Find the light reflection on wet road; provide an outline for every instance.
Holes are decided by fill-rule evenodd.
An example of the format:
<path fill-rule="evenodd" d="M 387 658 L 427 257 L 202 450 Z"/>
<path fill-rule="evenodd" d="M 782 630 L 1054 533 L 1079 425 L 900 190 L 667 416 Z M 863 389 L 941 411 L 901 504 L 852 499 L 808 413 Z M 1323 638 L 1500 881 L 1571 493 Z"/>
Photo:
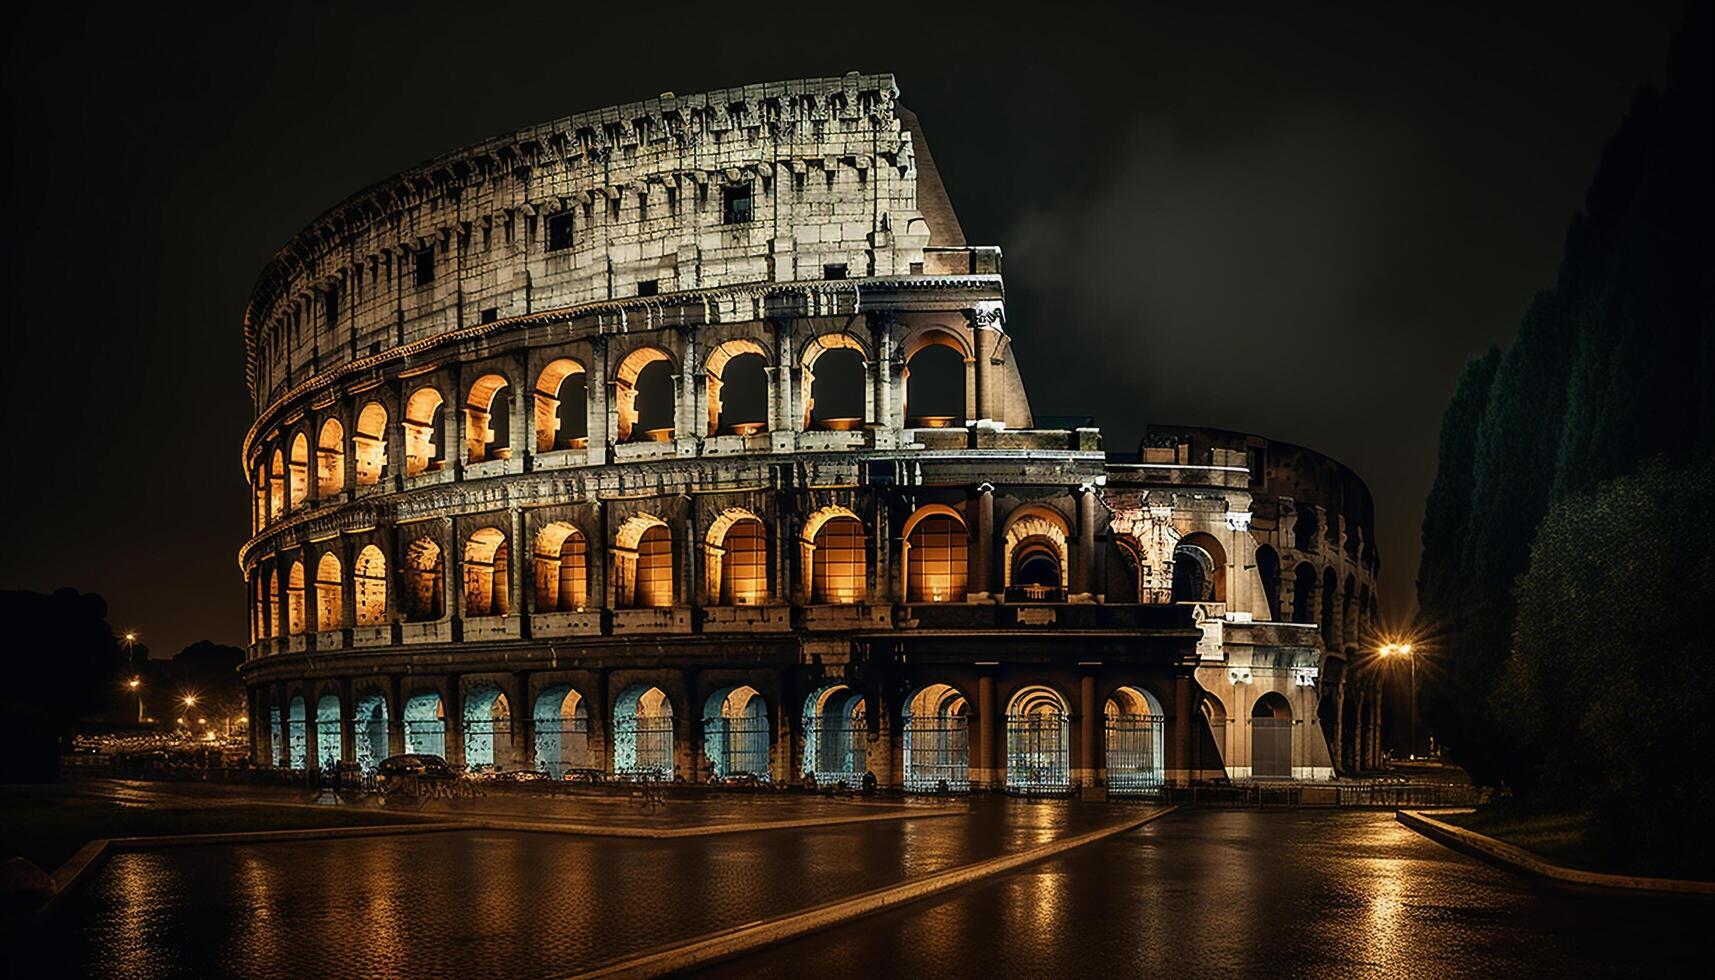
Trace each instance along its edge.
<path fill-rule="evenodd" d="M 1123 819 L 1120 808 L 991 802 L 968 816 L 664 841 L 619 840 L 479 831 L 352 840 L 178 849 L 118 855 L 56 914 L 39 947 L 57 951 L 48 973 L 102 976 L 557 976 L 600 962 Z M 998 880 L 724 964 L 716 972 L 737 976 L 1202 975 L 1407 976 L 1641 973 L 1641 960 L 1669 965 L 1703 935 L 1709 908 L 1575 896 L 1539 889 L 1420 838 L 1384 813 L 1180 811 L 1142 829 Z"/>

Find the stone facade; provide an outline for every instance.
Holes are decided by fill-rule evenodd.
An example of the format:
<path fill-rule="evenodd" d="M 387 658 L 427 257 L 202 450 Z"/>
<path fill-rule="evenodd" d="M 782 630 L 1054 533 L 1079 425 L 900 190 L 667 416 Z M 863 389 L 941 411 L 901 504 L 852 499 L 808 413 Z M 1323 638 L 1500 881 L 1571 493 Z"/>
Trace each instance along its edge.
<path fill-rule="evenodd" d="M 452 153 L 362 192 L 323 216 L 279 253 L 259 281 L 244 323 L 256 420 L 243 445 L 255 531 L 239 553 L 253 603 L 249 683 L 258 759 L 299 769 L 428 750 L 466 766 L 795 781 L 875 775 L 885 785 L 1107 794 L 1223 778 L 1328 778 L 1340 725 L 1337 669 L 1373 617 L 1374 548 L 1367 494 L 1347 471 L 1307 451 L 1212 429 L 1153 434 L 1136 457 L 1105 453 L 1096 429 L 1037 428 L 1009 340 L 998 248 L 966 245 L 917 127 L 888 76 L 851 75 L 652 100 L 571 117 Z M 1327 617 L 1294 615 L 1310 593 L 1341 598 Z M 1293 538 L 1304 512 L 1335 536 Z"/>

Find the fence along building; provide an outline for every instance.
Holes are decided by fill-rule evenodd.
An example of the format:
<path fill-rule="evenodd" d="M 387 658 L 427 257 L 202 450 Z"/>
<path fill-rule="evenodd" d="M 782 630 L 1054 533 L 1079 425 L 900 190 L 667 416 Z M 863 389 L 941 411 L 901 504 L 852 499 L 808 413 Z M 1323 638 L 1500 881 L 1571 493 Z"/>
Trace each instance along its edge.
<path fill-rule="evenodd" d="M 1212 429 L 1154 433 L 1137 454 L 1109 458 L 1094 427 L 1038 427 L 1009 341 L 999 248 L 967 244 L 920 131 L 889 75 L 848 75 L 649 100 L 558 120 L 451 153 L 358 193 L 320 217 L 276 254 L 257 283 L 243 322 L 256 419 L 243 444 L 255 531 L 238 556 L 250 591 L 253 637 L 245 669 L 257 760 L 295 770 L 430 751 L 460 766 L 594 771 L 701 781 L 749 774 L 784 783 L 877 780 L 913 789 L 1149 794 L 1168 781 L 1329 777 L 1344 718 L 1338 665 L 1370 615 L 1375 566 L 1367 493 L 1344 469 L 1307 451 Z"/>

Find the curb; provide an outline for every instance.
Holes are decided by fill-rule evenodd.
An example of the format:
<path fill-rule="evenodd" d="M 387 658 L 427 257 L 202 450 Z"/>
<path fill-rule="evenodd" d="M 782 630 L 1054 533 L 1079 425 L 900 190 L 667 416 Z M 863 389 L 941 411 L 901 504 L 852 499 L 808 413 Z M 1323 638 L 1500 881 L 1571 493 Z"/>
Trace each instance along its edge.
<path fill-rule="evenodd" d="M 1522 848 L 1440 820 L 1422 811 L 1398 810 L 1395 815 L 1398 822 L 1437 842 L 1496 864 L 1561 885 L 1597 889 L 1636 896 L 1715 898 L 1715 882 L 1648 877 L 1587 871 L 1553 864 Z M 1468 809 L 1436 811 L 1442 815 L 1473 812 Z"/>
<path fill-rule="evenodd" d="M 805 829 L 861 823 L 968 815 L 966 809 L 945 809 L 921 812 L 909 810 L 830 817 L 814 817 L 775 821 L 755 821 L 727 824 L 711 824 L 676 827 L 605 826 L 601 825 L 502 818 L 481 818 L 470 820 L 470 826 L 486 830 L 555 833 L 588 836 L 662 840 L 791 829 Z"/>
<path fill-rule="evenodd" d="M 1060 839 L 1025 850 L 926 875 L 797 912 L 743 925 L 601 966 L 573 975 L 578 978 L 611 977 L 655 977 L 697 968 L 910 903 L 1060 855 L 1068 851 L 1136 829 L 1176 809 L 1168 805 L 1142 817 L 1072 837 Z"/>

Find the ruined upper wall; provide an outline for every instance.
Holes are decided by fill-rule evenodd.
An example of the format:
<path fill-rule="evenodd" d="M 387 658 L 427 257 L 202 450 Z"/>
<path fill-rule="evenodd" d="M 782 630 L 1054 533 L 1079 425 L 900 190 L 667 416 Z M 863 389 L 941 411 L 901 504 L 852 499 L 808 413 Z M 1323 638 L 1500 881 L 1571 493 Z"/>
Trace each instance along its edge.
<path fill-rule="evenodd" d="M 913 134 L 902 123 L 893 76 L 852 74 L 840 78 L 804 79 L 682 96 L 669 95 L 558 119 L 455 151 L 372 186 L 322 215 L 276 254 L 255 286 L 245 317 L 248 380 L 259 411 L 296 383 L 364 356 L 482 322 L 617 298 L 735 285 L 922 273 L 925 246 L 963 243 L 943 191 L 937 215 L 942 234 L 959 242 L 932 241 L 931 225 L 919 214 Z M 749 220 L 734 221 L 734 200 L 749 189 Z"/>

